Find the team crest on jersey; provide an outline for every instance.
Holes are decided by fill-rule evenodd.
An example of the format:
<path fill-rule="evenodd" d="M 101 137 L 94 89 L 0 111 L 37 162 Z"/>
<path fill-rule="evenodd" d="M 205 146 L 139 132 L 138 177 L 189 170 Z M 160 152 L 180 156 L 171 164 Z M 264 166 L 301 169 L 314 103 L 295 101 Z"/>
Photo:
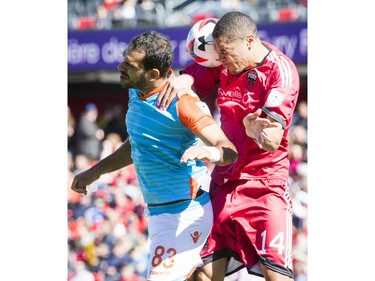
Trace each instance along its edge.
<path fill-rule="evenodd" d="M 251 88 L 255 85 L 257 78 L 257 74 L 254 70 L 250 70 L 247 75 L 247 80 L 249 87 L 250 88 Z"/>
<path fill-rule="evenodd" d="M 272 89 L 268 96 L 267 101 L 267 105 L 270 107 L 276 107 L 280 105 L 283 101 L 285 97 L 285 95 L 278 91 L 274 89 Z"/>

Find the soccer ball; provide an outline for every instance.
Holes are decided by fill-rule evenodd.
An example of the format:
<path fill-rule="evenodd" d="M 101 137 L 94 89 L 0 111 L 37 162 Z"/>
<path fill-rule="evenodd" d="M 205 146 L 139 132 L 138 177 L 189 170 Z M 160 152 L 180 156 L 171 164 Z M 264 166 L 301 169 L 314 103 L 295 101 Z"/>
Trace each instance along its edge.
<path fill-rule="evenodd" d="M 188 52 L 194 61 L 203 66 L 210 67 L 214 67 L 218 66 L 222 64 L 219 60 L 219 56 L 217 52 L 213 49 L 213 41 L 212 32 L 215 26 L 219 19 L 215 18 L 206 18 L 195 23 L 190 30 L 187 36 L 186 43 Z"/>

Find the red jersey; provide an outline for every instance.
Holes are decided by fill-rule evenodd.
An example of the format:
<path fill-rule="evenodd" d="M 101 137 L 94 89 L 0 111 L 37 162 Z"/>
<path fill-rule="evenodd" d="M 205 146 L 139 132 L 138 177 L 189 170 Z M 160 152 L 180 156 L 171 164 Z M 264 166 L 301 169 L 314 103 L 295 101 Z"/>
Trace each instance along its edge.
<path fill-rule="evenodd" d="M 195 63 L 187 67 L 184 72 L 194 77 L 194 85 L 198 94 L 202 96 L 208 95 L 219 84 L 217 92 L 217 104 L 220 110 L 220 119 L 222 128 L 226 135 L 235 145 L 238 151 L 238 160 L 233 164 L 226 166 L 215 166 L 211 177 L 217 184 L 221 184 L 227 179 L 235 180 L 242 179 L 280 179 L 287 180 L 289 167 L 287 135 L 297 101 L 300 85 L 299 75 L 295 64 L 276 47 L 268 43 L 262 42 L 270 51 L 263 61 L 257 67 L 246 70 L 239 74 L 233 75 L 222 66 L 211 68 L 206 68 Z M 278 121 L 285 131 L 279 148 L 274 152 L 269 152 L 259 148 L 257 144 L 247 135 L 242 121 L 247 114 L 255 112 L 258 108 L 262 108 L 262 117 L 269 116 Z"/>

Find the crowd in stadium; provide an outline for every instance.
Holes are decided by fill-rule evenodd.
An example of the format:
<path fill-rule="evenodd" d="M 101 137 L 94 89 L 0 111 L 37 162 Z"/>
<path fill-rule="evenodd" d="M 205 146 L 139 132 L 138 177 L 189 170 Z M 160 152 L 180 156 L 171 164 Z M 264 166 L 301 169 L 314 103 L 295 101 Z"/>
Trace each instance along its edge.
<path fill-rule="evenodd" d="M 251 16 L 258 23 L 307 21 L 307 0 L 212 0 L 196 1 L 188 0 L 182 1 L 160 0 L 68 0 L 68 28 L 71 30 L 85 30 L 89 29 L 104 30 L 116 28 L 127 28 L 155 26 L 162 27 L 169 27 L 189 25 L 204 17 L 219 17 L 229 10 L 237 10 L 245 12 Z"/>
<path fill-rule="evenodd" d="M 86 169 L 95 162 L 113 152 L 127 136 L 118 134 L 124 129 L 121 124 L 112 122 L 106 113 L 99 115 L 95 104 L 89 103 L 79 118 L 75 118 L 68 109 L 68 171 L 69 179 L 67 188 L 68 192 L 68 281 L 143 281 L 145 274 L 148 256 L 148 247 L 147 218 L 144 214 L 144 204 L 135 172 L 132 166 L 103 176 L 89 187 L 87 196 L 76 193 L 70 189 L 71 182 L 75 174 Z M 307 280 L 307 194 L 307 102 L 302 100 L 298 103 L 289 134 L 290 156 L 290 193 L 292 198 L 294 210 L 293 226 L 294 232 L 294 260 L 295 281 L 302 281 Z M 78 136 L 85 130 L 86 137 L 91 133 L 92 144 L 84 146 L 91 149 L 83 151 L 79 149 L 82 139 Z M 239 273 L 226 278 L 230 281 L 245 281 L 247 276 Z"/>

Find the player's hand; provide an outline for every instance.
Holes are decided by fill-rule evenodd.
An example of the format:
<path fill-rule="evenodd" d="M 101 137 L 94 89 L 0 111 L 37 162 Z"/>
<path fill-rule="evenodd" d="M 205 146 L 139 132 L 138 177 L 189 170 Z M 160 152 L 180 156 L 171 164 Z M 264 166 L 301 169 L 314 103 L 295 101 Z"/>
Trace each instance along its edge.
<path fill-rule="evenodd" d="M 79 193 L 86 195 L 87 194 L 87 190 L 86 187 L 99 178 L 99 177 L 94 174 L 91 170 L 87 170 L 83 172 L 76 175 L 73 180 L 71 187 L 72 190 Z"/>
<path fill-rule="evenodd" d="M 264 129 L 267 128 L 277 127 L 277 125 L 271 122 L 266 118 L 260 118 L 259 116 L 261 115 L 262 111 L 263 110 L 259 109 L 258 110 L 245 116 L 243 120 L 243 123 L 245 127 L 246 133 L 246 134 L 254 140 L 260 148 L 264 148 L 262 144 L 264 140 L 271 141 L 271 140 L 265 132 Z"/>
<path fill-rule="evenodd" d="M 191 90 L 191 87 L 193 83 L 193 78 L 189 75 L 183 74 L 177 77 L 171 77 L 163 88 L 158 97 L 157 101 L 158 105 L 161 110 L 166 110 L 169 106 L 177 94 L 182 94 L 186 93 Z"/>
<path fill-rule="evenodd" d="M 185 151 L 181 157 L 180 160 L 181 163 L 186 163 L 190 160 L 195 160 L 210 161 L 212 155 L 211 154 L 208 150 L 202 147 L 198 146 L 192 146 L 185 150 Z"/>

